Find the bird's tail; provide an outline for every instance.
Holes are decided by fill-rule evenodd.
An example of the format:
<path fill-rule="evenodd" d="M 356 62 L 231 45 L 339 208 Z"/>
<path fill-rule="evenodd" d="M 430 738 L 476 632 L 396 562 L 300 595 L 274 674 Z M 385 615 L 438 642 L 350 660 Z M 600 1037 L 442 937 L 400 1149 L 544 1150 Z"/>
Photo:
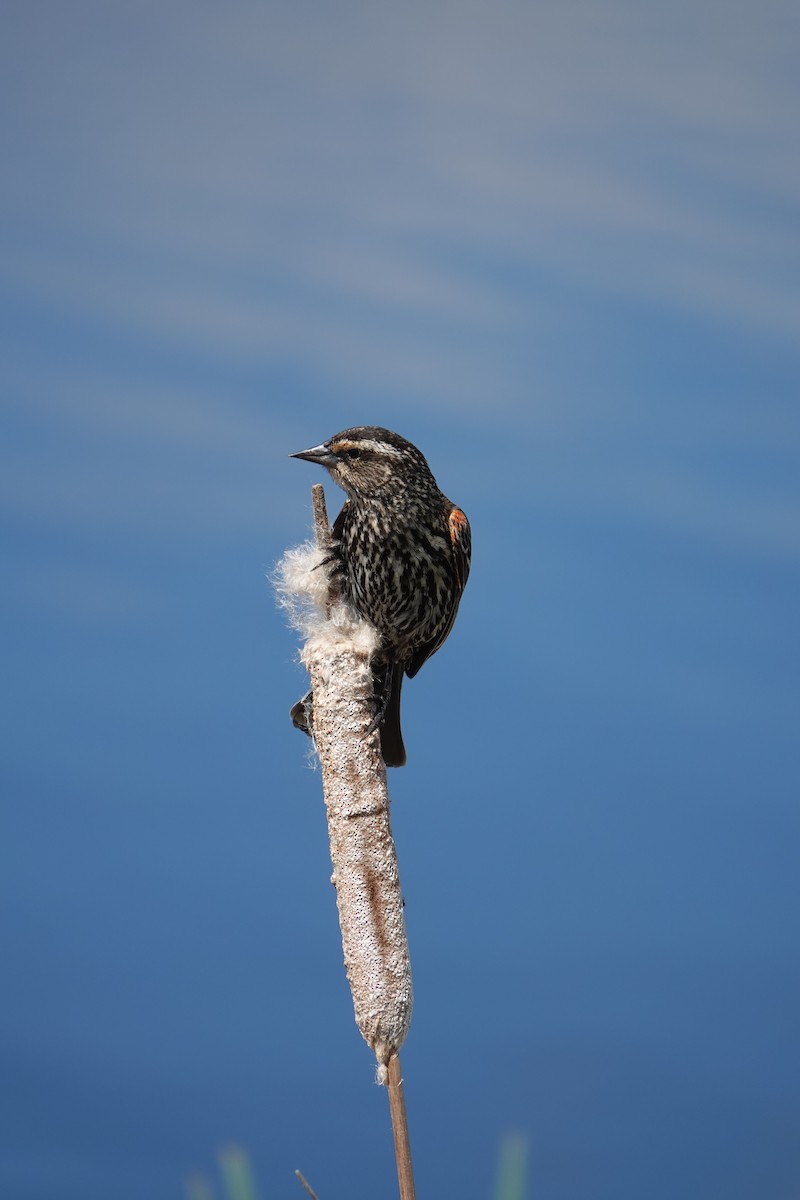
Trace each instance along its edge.
<path fill-rule="evenodd" d="M 401 663 L 389 664 L 387 669 L 390 673 L 390 693 L 383 717 L 380 734 L 382 756 L 387 767 L 400 767 L 406 764 L 406 753 L 402 736 L 400 720 L 400 698 L 404 671 Z M 376 679 L 376 690 L 381 685 Z M 385 688 L 385 682 L 381 682 Z"/>

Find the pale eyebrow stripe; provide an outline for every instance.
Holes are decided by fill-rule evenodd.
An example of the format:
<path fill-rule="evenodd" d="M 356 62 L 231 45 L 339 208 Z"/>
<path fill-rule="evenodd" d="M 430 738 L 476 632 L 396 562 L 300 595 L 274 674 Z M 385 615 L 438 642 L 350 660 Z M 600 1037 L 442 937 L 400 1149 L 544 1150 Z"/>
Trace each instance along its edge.
<path fill-rule="evenodd" d="M 357 442 L 350 440 L 340 440 L 331 444 L 331 449 L 335 452 L 345 451 L 349 449 L 356 449 L 389 454 L 398 455 L 401 453 L 399 449 L 386 443 L 372 440 L 360 440 Z"/>

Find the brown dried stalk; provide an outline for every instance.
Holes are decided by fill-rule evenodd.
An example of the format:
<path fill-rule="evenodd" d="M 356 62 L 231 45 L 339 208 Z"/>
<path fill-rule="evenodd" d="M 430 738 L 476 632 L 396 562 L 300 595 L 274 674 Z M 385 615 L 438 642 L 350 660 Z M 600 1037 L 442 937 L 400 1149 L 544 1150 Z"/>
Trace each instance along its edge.
<path fill-rule="evenodd" d="M 296 1168 L 295 1175 L 302 1186 L 312 1200 L 318 1200 L 318 1198 L 308 1182 L 300 1170 Z"/>

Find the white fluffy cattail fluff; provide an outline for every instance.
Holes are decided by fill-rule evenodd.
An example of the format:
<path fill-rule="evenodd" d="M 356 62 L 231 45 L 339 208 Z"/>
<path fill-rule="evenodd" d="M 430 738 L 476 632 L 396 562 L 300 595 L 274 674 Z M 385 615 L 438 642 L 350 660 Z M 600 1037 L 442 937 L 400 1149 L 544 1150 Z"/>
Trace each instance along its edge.
<path fill-rule="evenodd" d="M 402 1045 L 410 1024 L 413 997 L 410 966 L 397 861 L 390 825 L 386 770 L 380 751 L 379 730 L 369 731 L 374 718 L 373 680 L 369 662 L 378 645 L 377 631 L 340 599 L 332 598 L 325 564 L 326 549 L 308 545 L 286 552 L 276 571 L 277 593 L 292 622 L 306 640 L 300 656 L 309 672 L 313 694 L 313 736 L 320 760 L 345 966 L 353 998 L 357 1026 L 377 1056 L 379 1081 L 386 1083 L 388 1058 Z"/>

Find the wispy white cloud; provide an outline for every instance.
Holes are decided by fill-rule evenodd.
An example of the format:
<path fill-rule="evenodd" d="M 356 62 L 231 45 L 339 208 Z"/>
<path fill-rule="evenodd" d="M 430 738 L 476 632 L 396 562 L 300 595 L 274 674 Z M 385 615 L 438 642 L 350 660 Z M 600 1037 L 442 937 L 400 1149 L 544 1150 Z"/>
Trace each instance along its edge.
<path fill-rule="evenodd" d="M 800 170 L 795 123 L 798 84 L 790 73 L 784 45 L 796 21 L 791 5 L 741 6 L 720 23 L 716 5 L 677 5 L 658 15 L 629 2 L 602 7 L 577 1 L 547 14 L 523 4 L 409 6 L 399 15 L 385 6 L 271 11 L 242 2 L 224 11 L 177 4 L 160 13 L 146 4 L 125 21 L 97 4 L 84 6 L 84 23 L 53 8 L 53 28 L 23 25 L 7 48 L 19 58 L 5 85 L 20 128 L 4 171 L 6 200 L 17 223 L 33 216 L 71 231 L 74 285 L 114 299 L 116 255 L 81 263 L 82 238 L 91 232 L 134 255 L 162 256 L 162 272 L 125 272 L 126 302 L 182 337 L 191 323 L 191 304 L 170 302 L 169 293 L 192 290 L 191 265 L 239 275 L 239 292 L 226 297 L 223 279 L 212 329 L 197 328 L 203 338 L 283 338 L 280 320 L 241 285 L 243 279 L 292 277 L 302 282 L 304 300 L 332 288 L 391 314 L 408 304 L 468 324 L 514 307 L 498 298 L 493 255 L 510 255 L 530 267 L 545 263 L 608 289 L 656 299 L 785 335 L 793 330 L 794 289 L 776 269 L 775 255 L 798 251 L 787 209 L 800 198 Z M 298 336 L 311 343 L 329 313 L 315 314 L 313 303 L 301 308 Z M 699 259 L 705 287 L 674 265 Z M 462 254 L 479 255 L 482 266 L 464 277 Z"/>
<path fill-rule="evenodd" d="M 552 280 L 591 309 L 619 301 L 660 305 L 687 320 L 727 325 L 732 334 L 791 346 L 800 325 L 796 224 L 800 175 L 796 113 L 800 86 L 787 49 L 798 29 L 795 5 L 772 0 L 764 6 L 734 5 L 724 17 L 711 2 L 645 8 L 628 0 L 602 6 L 579 0 L 545 9 L 514 2 L 387 6 L 356 3 L 275 10 L 244 0 L 228 6 L 141 3 L 126 13 L 91 0 L 78 7 L 48 4 L 46 21 L 18 10 L 0 49 L 4 108 L 14 115 L 1 165 L 5 294 L 56 321 L 62 315 L 103 333 L 121 330 L 155 353 L 199 353 L 268 373 L 280 361 L 328 381 L 332 392 L 391 413 L 431 412 L 477 425 L 487 412 L 564 451 L 618 414 L 612 387 L 567 398 L 544 351 L 552 344 L 571 354 L 570 298 L 554 304 Z M 219 456 L 237 482 L 205 504 L 191 479 L 185 510 L 156 479 L 136 506 L 135 480 L 101 462 L 86 468 L 93 487 L 72 489 L 69 465 L 52 463 L 48 489 L 36 488 L 34 466 L 17 457 L 4 475 L 7 500 L 35 512 L 50 501 L 79 519 L 102 518 L 92 495 L 106 493 L 131 520 L 237 521 L 253 508 L 259 456 L 272 441 L 292 446 L 295 415 L 265 386 L 263 410 L 235 403 L 217 387 L 147 385 L 86 363 L 48 371 L 45 357 L 23 369 L 12 390 L 43 412 L 66 412 L 113 449 L 116 440 Z M 669 486 L 650 488 L 652 519 L 683 523 L 686 507 L 706 513 L 709 537 L 725 536 L 708 514 L 730 510 L 697 493 L 690 501 L 677 467 Z M 583 501 L 648 511 L 636 486 L 586 471 Z M 793 538 L 769 503 L 761 516 L 734 522 L 751 542 L 764 535 L 782 554 Z M 745 444 L 773 423 L 769 409 L 732 420 Z"/>

